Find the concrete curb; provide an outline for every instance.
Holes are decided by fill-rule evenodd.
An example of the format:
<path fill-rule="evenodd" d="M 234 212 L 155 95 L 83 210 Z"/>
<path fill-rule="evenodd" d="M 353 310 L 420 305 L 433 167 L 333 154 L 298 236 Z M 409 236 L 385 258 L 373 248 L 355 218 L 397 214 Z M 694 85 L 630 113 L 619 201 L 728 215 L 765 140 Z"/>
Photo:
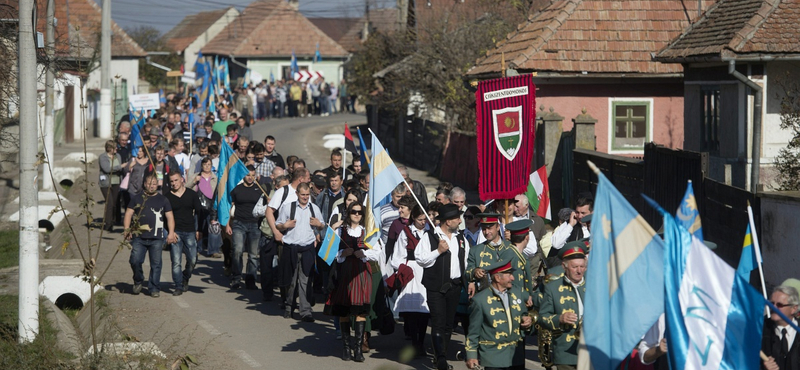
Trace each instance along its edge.
<path fill-rule="evenodd" d="M 83 355 L 83 349 L 80 336 L 78 334 L 72 322 L 54 303 L 49 300 L 45 299 L 43 303 L 46 318 L 54 325 L 57 330 L 56 339 L 58 348 L 74 355 L 79 358 Z"/>

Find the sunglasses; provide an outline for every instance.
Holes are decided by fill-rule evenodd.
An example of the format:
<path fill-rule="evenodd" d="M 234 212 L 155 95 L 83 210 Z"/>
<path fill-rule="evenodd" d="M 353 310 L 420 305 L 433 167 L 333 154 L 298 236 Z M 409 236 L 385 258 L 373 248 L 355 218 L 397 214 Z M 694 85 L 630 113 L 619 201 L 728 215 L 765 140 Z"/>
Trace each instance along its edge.
<path fill-rule="evenodd" d="M 350 215 L 364 215 L 364 211 L 362 210 L 351 210 L 350 213 Z"/>
<path fill-rule="evenodd" d="M 770 301 L 770 303 L 771 303 L 778 308 L 782 308 L 790 306 L 793 306 L 790 304 L 786 304 L 775 302 Z"/>

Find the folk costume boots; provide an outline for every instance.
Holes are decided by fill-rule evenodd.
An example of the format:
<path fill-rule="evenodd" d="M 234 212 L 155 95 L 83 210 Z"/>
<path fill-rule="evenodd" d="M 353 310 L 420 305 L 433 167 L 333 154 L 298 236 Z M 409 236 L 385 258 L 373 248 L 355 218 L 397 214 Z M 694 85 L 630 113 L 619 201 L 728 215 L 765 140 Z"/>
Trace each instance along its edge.
<path fill-rule="evenodd" d="M 364 335 L 366 323 L 366 321 L 355 321 L 355 328 L 354 337 L 358 339 L 353 348 L 353 360 L 357 362 L 364 362 L 365 358 L 363 354 L 361 343 L 361 339 Z"/>
<path fill-rule="evenodd" d="M 340 322 L 340 326 L 342 334 L 343 348 L 342 360 L 346 361 L 350 361 L 352 359 L 351 352 L 351 322 Z"/>

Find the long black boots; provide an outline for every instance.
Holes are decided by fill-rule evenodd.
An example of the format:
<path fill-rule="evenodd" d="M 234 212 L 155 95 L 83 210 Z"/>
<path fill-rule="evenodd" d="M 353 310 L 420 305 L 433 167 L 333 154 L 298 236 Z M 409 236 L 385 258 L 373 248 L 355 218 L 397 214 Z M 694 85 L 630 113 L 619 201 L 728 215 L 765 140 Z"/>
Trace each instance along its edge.
<path fill-rule="evenodd" d="M 346 361 L 350 361 L 352 359 L 351 352 L 351 334 L 350 330 L 351 328 L 351 324 L 348 320 L 348 322 L 340 322 L 340 328 L 342 333 L 343 349 L 342 360 Z"/>
<path fill-rule="evenodd" d="M 362 349 L 361 342 L 365 331 L 366 321 L 356 321 L 354 326 L 355 330 L 354 333 L 354 337 L 357 339 L 357 343 L 354 344 L 353 351 L 353 360 L 357 362 L 364 362 L 365 360 Z"/>

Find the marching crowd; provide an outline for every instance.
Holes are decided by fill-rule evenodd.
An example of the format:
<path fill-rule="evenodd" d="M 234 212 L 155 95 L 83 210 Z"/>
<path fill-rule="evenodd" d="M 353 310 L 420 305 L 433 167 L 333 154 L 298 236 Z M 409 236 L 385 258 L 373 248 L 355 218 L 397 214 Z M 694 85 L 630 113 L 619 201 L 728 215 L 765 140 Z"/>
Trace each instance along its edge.
<path fill-rule="evenodd" d="M 575 369 L 584 309 L 585 277 L 592 221 L 593 195 L 582 193 L 573 207 L 560 210 L 552 223 L 534 214 L 525 195 L 481 205 L 467 205 L 464 190 L 441 182 L 431 203 L 424 185 L 410 178 L 405 167 L 398 167 L 405 180 L 392 191 L 391 198 L 374 216 L 380 226 L 381 243 L 371 246 L 365 242 L 370 214 L 366 200 L 370 187 L 369 166 L 354 155 L 351 164 L 342 163 L 342 152 L 333 150 L 329 167 L 311 172 L 302 158 L 278 154 L 276 137 L 254 138 L 249 128 L 250 106 L 259 119 L 283 115 L 285 101 L 309 104 L 308 96 L 322 101 L 312 88 L 309 95 L 295 82 L 287 88 L 280 82 L 248 89 L 263 98 L 242 106 L 221 104 L 214 113 L 192 122 L 192 100 L 172 95 L 134 139 L 129 121 L 120 122 L 118 140 L 108 141 L 100 158 L 100 187 L 107 202 L 104 228 L 110 230 L 121 223 L 132 247 L 130 262 L 133 274 L 133 294 L 140 294 L 147 279 L 147 291 L 152 298 L 160 296 L 161 250 L 170 250 L 174 296 L 187 292 L 198 255 L 221 260 L 232 289 L 262 289 L 264 301 L 278 301 L 284 317 L 291 320 L 296 309 L 302 322 L 313 323 L 312 307 L 321 296 L 324 314 L 333 317 L 337 338 L 342 340 L 342 359 L 363 362 L 369 349 L 371 332 L 391 333 L 398 318 L 402 318 L 403 330 L 418 356 L 427 356 L 430 348 L 436 369 L 450 369 L 448 354 L 456 351 L 469 369 L 525 369 L 525 337 L 536 334 L 542 366 Z M 795 331 L 775 315 L 764 330 L 765 369 L 799 369 L 800 353 Z M 218 179 L 226 177 L 226 168 L 219 168 L 220 146 L 229 144 L 248 172 L 241 183 L 229 191 L 231 201 L 230 218 L 224 225 L 213 205 L 217 195 Z M 664 366 L 666 347 L 661 324 L 647 334 L 629 362 L 648 368 Z M 784 284 L 776 288 L 770 299 L 790 317 L 797 318 L 798 294 L 796 289 Z M 330 265 L 318 255 L 328 226 L 339 235 L 338 252 Z M 460 323 L 466 336 L 465 344 L 452 352 L 451 334 Z M 288 103 L 289 116 L 310 114 L 295 103 Z M 142 265 L 147 254 L 151 266 L 146 280 Z M 342 99 L 342 109 L 352 109 L 352 101 Z M 430 347 L 426 347 L 426 337 L 430 326 Z M 321 102 L 320 115 L 329 112 Z M 347 96 L 342 84 L 338 96 Z"/>

